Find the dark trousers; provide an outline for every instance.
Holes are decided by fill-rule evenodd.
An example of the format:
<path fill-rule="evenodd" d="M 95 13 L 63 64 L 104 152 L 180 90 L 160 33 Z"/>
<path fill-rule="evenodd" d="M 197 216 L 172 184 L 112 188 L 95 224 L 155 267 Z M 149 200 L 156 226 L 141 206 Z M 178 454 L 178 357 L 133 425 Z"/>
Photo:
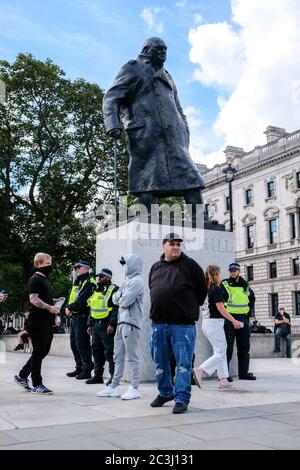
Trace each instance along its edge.
<path fill-rule="evenodd" d="M 22 378 L 27 379 L 31 372 L 31 374 L 33 387 L 36 387 L 42 384 L 41 367 L 43 358 L 46 357 L 49 352 L 51 345 L 53 337 L 53 326 L 49 323 L 46 322 L 29 325 L 28 332 L 31 338 L 33 350 L 30 358 L 24 366 L 18 375 Z"/>
<path fill-rule="evenodd" d="M 244 322 L 244 327 L 240 329 L 234 329 L 233 324 L 226 319 L 224 327 L 227 343 L 227 357 L 228 367 L 233 354 L 234 342 L 236 338 L 237 353 L 238 361 L 238 370 L 239 376 L 244 376 L 248 373 L 249 369 L 250 355 L 249 353 L 250 349 L 250 335 L 249 322 L 247 318 L 244 317 L 247 315 L 233 315 L 238 320 Z"/>
<path fill-rule="evenodd" d="M 275 331 L 275 352 L 280 352 L 281 342 L 281 337 L 284 337 L 286 341 L 286 356 L 288 357 L 292 357 L 291 350 L 291 334 L 286 334 L 285 330 L 283 328 L 279 327 L 277 327 Z"/>
<path fill-rule="evenodd" d="M 88 315 L 82 314 L 75 314 L 72 319 L 70 330 L 70 342 L 76 365 L 76 369 L 78 372 L 85 371 L 89 372 L 93 369 L 93 365 L 91 353 L 90 337 L 87 333 L 87 319 Z"/>
<path fill-rule="evenodd" d="M 92 351 L 94 362 L 94 372 L 96 376 L 102 377 L 104 370 L 105 362 L 108 361 L 109 365 L 109 372 L 112 378 L 113 377 L 114 371 L 113 350 L 114 352 L 114 335 L 107 335 L 107 324 L 98 322 L 94 322 L 93 326 L 92 345 Z"/>

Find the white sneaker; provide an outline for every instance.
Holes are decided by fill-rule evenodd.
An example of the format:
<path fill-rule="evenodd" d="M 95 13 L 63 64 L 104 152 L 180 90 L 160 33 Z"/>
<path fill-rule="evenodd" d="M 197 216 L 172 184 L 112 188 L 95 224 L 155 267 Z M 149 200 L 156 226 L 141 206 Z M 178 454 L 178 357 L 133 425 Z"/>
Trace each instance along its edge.
<path fill-rule="evenodd" d="M 121 399 L 126 400 L 130 400 L 140 398 L 140 395 L 137 389 L 136 390 L 133 386 L 129 386 L 129 387 L 126 393 L 124 393 L 121 397 Z"/>
<path fill-rule="evenodd" d="M 102 391 L 97 393 L 97 396 L 100 397 L 120 397 L 120 393 L 119 392 L 118 387 L 113 388 L 109 385 Z"/>

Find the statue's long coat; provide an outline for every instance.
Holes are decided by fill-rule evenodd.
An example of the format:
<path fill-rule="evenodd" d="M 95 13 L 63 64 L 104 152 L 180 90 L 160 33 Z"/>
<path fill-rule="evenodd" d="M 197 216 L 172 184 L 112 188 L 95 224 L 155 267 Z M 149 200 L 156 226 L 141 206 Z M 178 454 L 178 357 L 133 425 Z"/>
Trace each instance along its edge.
<path fill-rule="evenodd" d="M 127 137 L 127 146 L 130 158 L 129 167 L 129 193 L 135 193 L 153 191 L 163 194 L 179 194 L 183 190 L 205 186 L 189 153 L 189 131 L 187 121 L 179 101 L 175 84 L 171 76 L 163 67 L 157 71 L 140 56 L 137 60 L 130 61 L 121 68 L 112 85 L 104 96 L 103 106 L 104 121 L 107 133 L 113 129 L 120 129 L 120 117 L 122 117 Z"/>

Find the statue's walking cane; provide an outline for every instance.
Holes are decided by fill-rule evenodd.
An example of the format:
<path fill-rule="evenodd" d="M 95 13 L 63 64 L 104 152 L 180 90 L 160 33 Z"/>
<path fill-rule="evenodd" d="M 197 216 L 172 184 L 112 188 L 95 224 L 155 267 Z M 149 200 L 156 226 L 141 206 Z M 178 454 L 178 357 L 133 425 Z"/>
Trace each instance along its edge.
<path fill-rule="evenodd" d="M 117 138 L 114 138 L 114 198 L 115 214 L 117 218 Z"/>

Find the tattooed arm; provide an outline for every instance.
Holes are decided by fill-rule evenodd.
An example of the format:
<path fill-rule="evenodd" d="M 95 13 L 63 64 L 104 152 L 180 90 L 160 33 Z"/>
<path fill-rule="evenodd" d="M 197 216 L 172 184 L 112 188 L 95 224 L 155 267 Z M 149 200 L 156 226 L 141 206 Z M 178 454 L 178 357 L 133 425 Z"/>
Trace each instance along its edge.
<path fill-rule="evenodd" d="M 31 304 L 40 309 L 48 310 L 50 313 L 55 314 L 55 315 L 59 313 L 59 309 L 44 302 L 39 298 L 39 294 L 32 293 L 34 294 L 30 294 L 29 298 Z"/>

